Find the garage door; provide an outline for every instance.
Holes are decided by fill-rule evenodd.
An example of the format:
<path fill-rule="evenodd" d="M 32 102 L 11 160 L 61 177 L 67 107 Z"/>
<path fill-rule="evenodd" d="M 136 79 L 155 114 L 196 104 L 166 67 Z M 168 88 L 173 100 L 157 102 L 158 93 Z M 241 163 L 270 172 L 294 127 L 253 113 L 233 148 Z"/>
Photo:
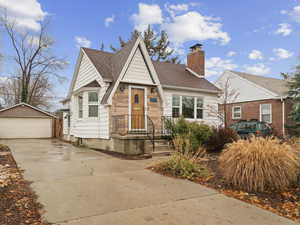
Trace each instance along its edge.
<path fill-rule="evenodd" d="M 52 137 L 52 119 L 48 118 L 0 118 L 0 138 L 48 138 Z"/>

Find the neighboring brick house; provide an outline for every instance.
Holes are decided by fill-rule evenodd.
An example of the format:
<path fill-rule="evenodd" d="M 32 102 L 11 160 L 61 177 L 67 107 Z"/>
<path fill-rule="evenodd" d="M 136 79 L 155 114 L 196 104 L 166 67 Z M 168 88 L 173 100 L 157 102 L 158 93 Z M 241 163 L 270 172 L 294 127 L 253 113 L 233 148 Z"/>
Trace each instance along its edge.
<path fill-rule="evenodd" d="M 272 78 L 233 71 L 225 71 L 218 79 L 215 83 L 220 89 L 228 88 L 227 92 L 235 92 L 236 94 L 234 98 L 228 100 L 227 108 L 226 112 L 227 124 L 230 125 L 240 120 L 248 120 L 255 119 L 269 123 L 273 128 L 276 135 L 284 136 L 287 132 L 285 126 L 290 123 L 288 116 L 292 107 L 291 101 L 287 97 L 288 88 L 286 80 Z"/>
<path fill-rule="evenodd" d="M 65 139 L 78 142 L 94 148 L 130 154 L 149 153 L 149 139 L 158 140 L 163 132 L 163 126 L 166 117 L 177 117 L 181 115 L 189 120 L 213 124 L 218 122 L 217 116 L 211 115 L 207 109 L 207 104 L 217 109 L 220 91 L 216 86 L 205 79 L 204 74 L 204 52 L 199 44 L 192 46 L 187 61 L 187 65 L 151 61 L 141 36 L 135 39 L 130 41 L 116 53 L 111 53 L 93 49 L 81 48 L 74 74 L 67 98 L 62 102 L 69 111 L 64 110 L 64 127 L 63 131 Z"/>

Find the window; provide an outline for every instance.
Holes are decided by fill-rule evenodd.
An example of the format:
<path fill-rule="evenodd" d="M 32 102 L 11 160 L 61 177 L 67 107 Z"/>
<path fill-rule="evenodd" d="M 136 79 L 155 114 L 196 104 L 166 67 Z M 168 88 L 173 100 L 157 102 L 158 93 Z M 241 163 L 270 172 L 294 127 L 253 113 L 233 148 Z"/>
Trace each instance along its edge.
<path fill-rule="evenodd" d="M 264 122 L 271 123 L 272 123 L 272 111 L 271 104 L 261 104 L 260 107 L 260 120 Z"/>
<path fill-rule="evenodd" d="M 194 97 L 186 96 L 182 96 L 182 114 L 184 118 L 188 118 L 193 119 L 194 117 Z"/>
<path fill-rule="evenodd" d="M 177 95 L 173 95 L 172 100 L 172 117 L 174 118 L 178 118 L 180 115 L 180 96 Z"/>
<path fill-rule="evenodd" d="M 139 103 L 139 95 L 137 93 L 134 97 L 134 103 L 137 104 Z"/>
<path fill-rule="evenodd" d="M 175 118 L 179 117 L 181 114 L 184 118 L 191 119 L 203 119 L 203 114 L 204 108 L 203 99 L 198 97 L 189 96 L 185 96 L 173 95 L 172 98 L 172 117 Z"/>
<path fill-rule="evenodd" d="M 78 98 L 78 118 L 82 118 L 83 116 L 83 99 L 82 95 L 79 95 Z"/>
<path fill-rule="evenodd" d="M 242 113 L 241 106 L 233 106 L 232 111 L 232 119 L 241 119 L 242 117 Z"/>
<path fill-rule="evenodd" d="M 196 118 L 199 119 L 203 119 L 203 99 L 201 98 L 196 98 L 197 102 L 196 107 Z"/>
<path fill-rule="evenodd" d="M 89 92 L 88 95 L 88 117 L 98 117 L 98 107 L 99 109 L 98 102 L 98 93 L 96 92 Z"/>

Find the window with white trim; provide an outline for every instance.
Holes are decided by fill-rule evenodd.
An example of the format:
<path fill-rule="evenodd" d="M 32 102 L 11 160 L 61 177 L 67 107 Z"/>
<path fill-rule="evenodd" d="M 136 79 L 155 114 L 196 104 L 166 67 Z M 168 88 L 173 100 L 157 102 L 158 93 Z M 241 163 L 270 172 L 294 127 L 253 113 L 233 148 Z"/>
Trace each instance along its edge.
<path fill-rule="evenodd" d="M 233 106 L 232 109 L 232 119 L 241 119 L 242 117 L 242 111 L 241 106 Z"/>
<path fill-rule="evenodd" d="M 272 123 L 272 105 L 270 104 L 260 104 L 260 121 L 262 121 L 268 123 Z"/>
<path fill-rule="evenodd" d="M 88 92 L 88 117 L 98 117 L 99 112 L 98 112 L 99 107 L 98 100 L 98 93 L 96 92 Z"/>
<path fill-rule="evenodd" d="M 172 117 L 175 118 L 179 117 L 181 114 L 184 118 L 189 119 L 203 119 L 204 112 L 203 114 L 204 109 L 203 98 L 199 97 L 189 96 L 185 96 L 173 95 L 172 98 Z"/>
<path fill-rule="evenodd" d="M 180 115 L 180 96 L 178 95 L 173 95 L 172 100 L 172 117 L 174 118 L 178 118 Z"/>
<path fill-rule="evenodd" d="M 82 94 L 78 96 L 78 118 L 82 118 L 83 116 L 83 98 Z"/>

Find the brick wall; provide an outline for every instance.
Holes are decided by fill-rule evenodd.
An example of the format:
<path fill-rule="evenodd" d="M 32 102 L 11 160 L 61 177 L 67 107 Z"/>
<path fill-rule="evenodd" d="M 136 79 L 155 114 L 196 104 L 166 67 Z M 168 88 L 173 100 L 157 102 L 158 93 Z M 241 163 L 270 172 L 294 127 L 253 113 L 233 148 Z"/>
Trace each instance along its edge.
<path fill-rule="evenodd" d="M 280 99 L 270 99 L 268 100 L 264 100 L 247 102 L 228 104 L 227 107 L 227 120 L 228 126 L 240 120 L 260 119 L 260 104 L 271 104 L 272 106 L 272 123 L 271 125 L 277 135 L 283 135 L 282 118 L 283 120 L 282 103 Z M 241 106 L 242 110 L 242 118 L 240 119 L 236 119 L 236 120 L 232 118 L 232 110 L 233 106 Z M 288 115 L 291 109 L 291 105 L 292 105 L 290 101 L 285 101 L 285 123 L 289 122 L 288 121 Z"/>
<path fill-rule="evenodd" d="M 160 132 L 161 124 L 161 117 L 163 112 L 162 103 L 159 94 L 158 90 L 156 87 L 152 87 L 148 86 L 147 89 L 147 115 L 151 118 L 154 123 L 156 131 L 156 132 Z M 129 111 L 128 109 L 129 107 L 128 94 L 129 96 L 129 85 L 127 84 L 121 84 L 121 85 L 124 89 L 122 92 L 119 87 L 115 93 L 112 99 L 112 104 L 111 108 L 110 113 L 111 116 L 120 115 L 128 115 Z M 158 102 L 151 101 L 150 99 L 154 100 L 155 97 L 157 101 Z M 137 86 L 139 85 L 135 85 L 133 86 Z M 125 122 L 128 123 L 128 121 Z"/>

